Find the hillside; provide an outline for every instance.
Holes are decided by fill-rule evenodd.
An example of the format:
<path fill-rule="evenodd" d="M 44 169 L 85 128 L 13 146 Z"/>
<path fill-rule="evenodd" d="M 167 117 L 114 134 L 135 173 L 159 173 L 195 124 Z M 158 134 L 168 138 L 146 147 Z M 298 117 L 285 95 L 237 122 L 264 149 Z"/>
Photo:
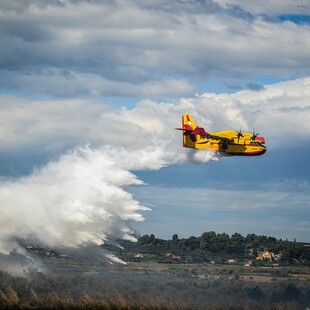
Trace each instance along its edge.
<path fill-rule="evenodd" d="M 200 237 L 179 238 L 175 233 L 170 240 L 156 238 L 154 234 L 141 236 L 137 238 L 137 242 L 123 241 L 119 240 L 119 245 L 123 248 L 113 245 L 104 244 L 104 248 L 112 252 L 118 257 L 125 261 L 155 261 L 161 263 L 201 263 L 205 262 L 214 263 L 245 263 L 250 261 L 251 264 L 260 265 L 276 264 L 287 265 L 310 265 L 310 245 L 305 243 L 301 243 L 278 239 L 269 236 L 250 234 L 246 236 L 236 233 L 230 236 L 226 233 L 216 233 L 212 231 L 203 233 Z"/>

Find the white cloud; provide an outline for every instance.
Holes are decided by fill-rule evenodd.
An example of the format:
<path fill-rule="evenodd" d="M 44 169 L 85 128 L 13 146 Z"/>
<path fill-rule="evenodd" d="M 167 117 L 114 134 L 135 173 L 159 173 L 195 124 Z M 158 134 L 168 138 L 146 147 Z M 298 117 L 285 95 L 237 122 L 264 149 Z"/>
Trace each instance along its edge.
<path fill-rule="evenodd" d="M 260 126 L 264 131 L 271 141 L 273 145 L 278 146 L 288 140 L 294 145 L 300 140 L 305 142 L 310 132 L 310 125 L 307 120 L 310 116 L 310 90 L 309 92 L 310 81 L 309 77 L 295 81 L 289 81 L 267 86 L 261 91 L 256 93 L 246 91 L 238 93 L 232 96 L 232 100 L 237 101 L 241 103 L 240 107 L 247 119 L 252 122 L 253 126 Z"/>
<path fill-rule="evenodd" d="M 291 14 L 310 14 L 310 6 L 308 0 L 272 0 L 274 1 L 266 0 L 258 0 L 254 1 L 240 0 L 217 0 L 216 2 L 220 4 L 225 7 L 226 6 L 228 7 L 232 5 L 240 6 L 241 8 L 246 10 L 254 14 L 268 14 L 272 15 Z"/>
<path fill-rule="evenodd" d="M 52 2 L 31 2 L 21 4 L 13 1 L 12 6 L 2 3 L 0 35 L 3 47 L 0 52 L 0 62 L 2 70 L 1 81 L 2 89 L 16 91 L 43 93 L 55 96 L 102 95 L 134 96 L 139 97 L 185 96 L 192 93 L 198 80 L 205 82 L 215 78 L 231 82 L 243 78 L 250 78 L 254 75 L 266 75 L 280 77 L 295 77 L 308 75 L 310 41 L 308 40 L 310 29 L 309 25 L 296 25 L 292 23 L 274 23 L 258 17 L 248 19 L 241 15 L 231 13 L 231 9 L 223 9 L 214 2 L 180 1 L 155 3 L 146 1 L 123 1 L 105 2 L 67 1 L 61 4 Z"/>
<path fill-rule="evenodd" d="M 18 150 L 22 153 L 25 150 L 37 149 L 50 154 L 60 153 L 64 150 L 89 143 L 94 147 L 105 145 L 122 148 L 126 150 L 144 150 L 148 148 L 160 149 L 162 154 L 160 157 L 163 162 L 178 162 L 186 158 L 185 150 L 180 151 L 181 133 L 173 129 L 180 126 L 182 113 L 192 113 L 198 124 L 209 131 L 218 131 L 227 129 L 244 130 L 252 131 L 253 126 L 261 134 L 265 136 L 267 145 L 276 148 L 282 146 L 289 140 L 292 147 L 297 143 L 305 141 L 310 133 L 309 120 L 310 106 L 309 78 L 305 78 L 266 86 L 260 91 L 243 91 L 232 94 L 216 94 L 208 93 L 191 98 L 183 98 L 177 103 L 159 103 L 145 100 L 138 103 L 135 108 L 131 109 L 126 108 L 114 109 L 97 100 L 82 99 L 60 100 L 36 100 L 4 95 L 0 96 L 0 117 L 2 124 L 0 135 L 2 152 Z"/>
<path fill-rule="evenodd" d="M 52 96 L 69 98 L 83 96 L 97 97 L 104 96 L 142 97 L 144 98 L 163 97 L 189 96 L 194 94 L 194 86 L 185 80 L 179 80 L 170 78 L 138 83 L 129 79 L 119 80 L 109 80 L 100 75 L 61 70 L 47 70 L 38 72 L 14 74 L 8 72 L 0 77 L 0 82 L 3 89 L 14 91 L 17 90 L 21 93 L 28 93 L 30 89 L 34 94 L 52 94 Z M 124 72 L 125 77 L 128 72 Z"/>

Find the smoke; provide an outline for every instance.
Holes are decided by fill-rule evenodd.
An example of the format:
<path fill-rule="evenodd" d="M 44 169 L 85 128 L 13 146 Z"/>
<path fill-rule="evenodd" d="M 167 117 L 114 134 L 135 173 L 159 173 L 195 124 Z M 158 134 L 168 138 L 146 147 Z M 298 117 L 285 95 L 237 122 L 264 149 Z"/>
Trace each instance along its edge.
<path fill-rule="evenodd" d="M 48 271 L 38 256 L 32 255 L 25 250 L 25 249 L 21 247 L 17 247 L 17 248 L 12 250 L 9 255 L 4 254 L 0 253 L 0 262 L 1 270 L 8 272 L 17 276 L 23 276 L 27 274 L 31 271 L 42 272 L 47 273 Z"/>

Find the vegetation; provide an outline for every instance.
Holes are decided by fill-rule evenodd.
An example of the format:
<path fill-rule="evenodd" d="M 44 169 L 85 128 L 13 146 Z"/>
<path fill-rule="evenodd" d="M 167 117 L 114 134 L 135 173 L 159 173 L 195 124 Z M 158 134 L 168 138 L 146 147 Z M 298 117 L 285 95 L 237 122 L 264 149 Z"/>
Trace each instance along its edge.
<path fill-rule="evenodd" d="M 309 286 L 310 272 L 309 267 L 304 271 L 306 278 L 291 276 L 292 270 L 288 269 L 284 275 L 274 274 L 270 271 L 261 275 L 255 271 L 251 273 L 251 277 L 246 276 L 248 269 L 243 267 L 223 265 L 169 265 L 150 263 L 133 263 L 129 265 L 114 265 L 98 263 L 89 264 L 85 261 L 76 262 L 70 259 L 63 260 L 50 258 L 45 261 L 52 268 L 49 276 L 33 272 L 28 278 L 14 277 L 6 273 L 0 272 L 0 309 L 140 309 L 240 309 L 277 309 L 281 310 L 288 309 L 306 309 L 310 303 L 310 290 Z M 75 269 L 69 267 L 74 265 Z"/>
<path fill-rule="evenodd" d="M 124 248 L 121 250 L 117 247 L 107 245 L 103 246 L 113 252 L 122 259 L 126 261 L 140 261 L 139 257 L 135 257 L 137 253 L 144 254 L 143 260 L 155 260 L 158 262 L 169 263 L 177 257 L 180 263 L 192 263 L 213 262 L 223 263 L 233 258 L 239 261 L 244 261 L 250 259 L 255 259 L 260 251 L 269 251 L 277 255 L 268 261 L 256 262 L 258 264 L 272 263 L 277 262 L 286 265 L 290 264 L 310 266 L 310 245 L 302 243 L 293 242 L 262 235 L 249 234 L 245 237 L 238 233 L 236 233 L 230 236 L 226 233 L 216 233 L 212 231 L 203 233 L 200 237 L 194 237 L 179 239 L 178 235 L 174 234 L 171 240 L 165 240 L 157 238 L 152 234 L 139 237 L 137 242 L 119 241 L 119 244 Z"/>
<path fill-rule="evenodd" d="M 45 249 L 30 245 L 26 246 L 30 257 L 40 257 L 42 265 L 46 268 L 44 273 L 33 270 L 28 271 L 25 277 L 14 276 L 0 271 L 0 309 L 172 309 L 247 310 L 252 309 L 303 310 L 310 306 L 310 284 L 309 247 L 305 244 L 280 240 L 275 238 L 250 234 L 245 237 L 237 233 L 231 236 L 224 233 L 207 232 L 198 237 L 180 239 L 175 233 L 170 240 L 163 240 L 151 235 L 141 236 L 136 243 L 125 241 L 119 241 L 121 247 L 105 245 L 105 247 L 128 264 L 113 264 L 107 261 L 96 251 L 86 256 L 63 255 L 51 249 Z M 267 250 L 278 254 L 277 258 L 259 261 L 255 259 L 261 250 Z M 256 262 L 250 267 L 244 264 L 250 260 Z M 233 258 L 232 265 L 227 262 Z"/>

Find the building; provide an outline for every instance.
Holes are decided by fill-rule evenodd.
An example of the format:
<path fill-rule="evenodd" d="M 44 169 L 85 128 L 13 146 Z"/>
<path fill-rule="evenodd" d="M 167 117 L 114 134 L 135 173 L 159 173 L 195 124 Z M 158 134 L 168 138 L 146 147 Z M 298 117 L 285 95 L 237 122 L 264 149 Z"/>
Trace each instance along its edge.
<path fill-rule="evenodd" d="M 259 251 L 257 255 L 256 260 L 270 260 L 270 261 L 275 259 L 275 255 L 274 252 L 266 251 Z"/>
<path fill-rule="evenodd" d="M 134 257 L 137 258 L 144 258 L 144 254 L 140 253 L 137 254 L 136 253 Z"/>

